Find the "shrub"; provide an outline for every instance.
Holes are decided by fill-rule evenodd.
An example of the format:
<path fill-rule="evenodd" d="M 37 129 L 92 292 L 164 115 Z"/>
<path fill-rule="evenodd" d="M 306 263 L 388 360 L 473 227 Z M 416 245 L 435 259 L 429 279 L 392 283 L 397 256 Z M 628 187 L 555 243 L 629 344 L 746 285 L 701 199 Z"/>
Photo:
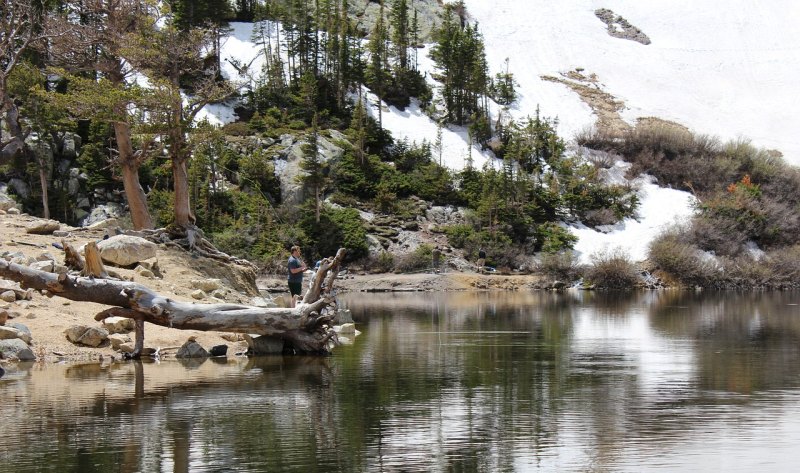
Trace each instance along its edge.
<path fill-rule="evenodd" d="M 457 224 L 444 227 L 444 231 L 448 238 L 449 244 L 455 248 L 464 248 L 467 241 L 474 233 L 474 230 L 472 226 L 467 224 Z"/>
<path fill-rule="evenodd" d="M 563 250 L 572 249 L 578 238 L 567 229 L 553 222 L 548 222 L 537 226 L 535 233 L 535 238 L 539 249 L 546 253 L 555 253 Z"/>
<path fill-rule="evenodd" d="M 711 279 L 715 270 L 714 266 L 703 257 L 699 249 L 687 241 L 685 228 L 660 235 L 651 243 L 648 252 L 648 258 L 652 263 L 678 281 L 688 285 L 707 285 Z"/>
<path fill-rule="evenodd" d="M 585 275 L 587 282 L 594 285 L 599 288 L 612 289 L 628 289 L 634 287 L 639 280 L 639 276 L 636 269 L 626 253 L 620 249 L 616 249 L 611 251 L 599 252 L 591 256 L 591 264 L 587 269 Z"/>
<path fill-rule="evenodd" d="M 374 271 L 372 272 L 389 272 L 393 270 L 395 265 L 394 256 L 392 253 L 386 251 L 382 251 L 374 258 L 374 262 L 372 267 Z"/>
<path fill-rule="evenodd" d="M 778 286 L 785 286 L 796 285 L 800 279 L 800 245 L 795 245 L 787 247 L 768 253 L 762 263 L 772 275 L 772 284 Z"/>
<path fill-rule="evenodd" d="M 551 279 L 565 281 L 573 281 L 579 279 L 584 269 L 579 263 L 577 256 L 571 250 L 557 253 L 548 253 L 542 254 L 535 268 L 538 272 Z"/>
<path fill-rule="evenodd" d="M 414 251 L 399 258 L 394 269 L 399 272 L 411 272 L 425 270 L 430 268 L 432 264 L 432 258 L 433 246 L 426 244 L 422 244 L 415 249 Z"/>
<path fill-rule="evenodd" d="M 251 129 L 249 124 L 245 122 L 233 122 L 227 124 L 223 126 L 222 130 L 226 135 L 235 136 L 247 136 L 251 135 L 253 130 Z"/>
<path fill-rule="evenodd" d="M 768 266 L 763 264 L 756 258 L 748 254 L 743 254 L 732 258 L 721 258 L 720 263 L 723 269 L 723 278 L 715 284 L 718 286 L 728 288 L 755 288 L 768 286 L 772 278 Z"/>

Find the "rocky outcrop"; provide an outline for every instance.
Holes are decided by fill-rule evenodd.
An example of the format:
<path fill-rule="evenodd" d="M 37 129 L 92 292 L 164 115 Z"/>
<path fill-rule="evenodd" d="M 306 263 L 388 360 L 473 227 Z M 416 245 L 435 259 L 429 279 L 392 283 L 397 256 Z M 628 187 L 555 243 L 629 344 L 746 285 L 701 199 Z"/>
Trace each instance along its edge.
<path fill-rule="evenodd" d="M 602 8 L 595 11 L 595 15 L 607 25 L 607 31 L 610 36 L 617 38 L 634 41 L 644 45 L 651 44 L 649 37 L 636 27 L 630 24 L 627 20 L 608 9 Z"/>

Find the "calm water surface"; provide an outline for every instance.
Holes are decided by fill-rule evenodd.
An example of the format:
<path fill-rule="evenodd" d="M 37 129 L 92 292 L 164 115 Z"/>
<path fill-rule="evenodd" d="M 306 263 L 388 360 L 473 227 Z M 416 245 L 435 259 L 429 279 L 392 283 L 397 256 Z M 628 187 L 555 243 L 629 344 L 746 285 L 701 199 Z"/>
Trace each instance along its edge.
<path fill-rule="evenodd" d="M 624 295 L 592 293 L 492 293 L 348 294 L 339 300 L 351 310 L 362 335 L 327 358 L 282 357 L 154 363 L 6 365 L 7 373 L 0 381 L 0 472 L 160 472 L 295 471 L 299 472 L 424 471 L 797 471 L 800 452 L 800 293 L 761 294 L 656 292 Z"/>

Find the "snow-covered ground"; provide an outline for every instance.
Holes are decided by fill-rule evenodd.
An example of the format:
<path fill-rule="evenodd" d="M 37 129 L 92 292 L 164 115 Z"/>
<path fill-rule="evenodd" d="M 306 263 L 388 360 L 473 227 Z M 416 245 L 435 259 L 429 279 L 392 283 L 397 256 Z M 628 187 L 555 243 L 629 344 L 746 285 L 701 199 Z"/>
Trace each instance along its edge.
<path fill-rule="evenodd" d="M 758 3 L 751 0 L 648 0 L 592 0 L 581 2 L 555 2 L 547 0 L 465 0 L 466 7 L 483 34 L 492 75 L 505 67 L 506 58 L 518 84 L 519 99 L 509 111 L 517 119 L 533 115 L 538 105 L 543 116 L 558 118 L 558 133 L 566 139 L 594 124 L 596 117 L 574 92 L 562 84 L 541 80 L 543 75 L 553 76 L 582 67 L 584 74 L 596 74 L 602 89 L 625 103 L 621 116 L 632 125 L 637 118 L 654 116 L 680 123 L 696 132 L 717 136 L 723 139 L 751 139 L 756 146 L 780 150 L 789 164 L 800 164 L 800 114 L 800 93 L 793 80 L 800 71 L 800 4 L 785 0 Z M 665 228 L 685 219 L 692 213 L 693 197 L 685 193 L 644 182 L 640 187 L 641 208 L 637 219 L 628 219 L 604 234 L 581 226 L 570 229 L 580 238 L 576 248 L 584 262 L 597 251 L 622 247 L 637 261 L 645 256 L 647 244 Z M 440 131 L 442 148 L 434 150 L 435 158 L 450 168 L 463 169 L 469 156 L 476 167 L 492 161 L 491 154 L 469 146 L 465 129 L 456 127 L 441 129 L 414 104 L 403 112 L 384 104 L 382 116 L 384 126 L 398 139 L 435 144 Z M 250 41 L 252 24 L 233 23 L 233 33 L 223 45 L 223 69 L 228 78 L 242 79 L 231 63 L 248 64 L 250 73 L 259 73 L 263 59 Z M 608 35 L 606 25 L 594 13 L 598 8 L 609 8 L 646 34 L 653 43 L 646 45 Z M 223 106 L 204 115 L 213 123 L 226 123 L 235 117 Z M 431 73 L 433 65 L 427 57 L 428 47 L 419 52 L 422 71 Z M 369 111 L 374 117 L 378 110 L 373 106 Z"/>

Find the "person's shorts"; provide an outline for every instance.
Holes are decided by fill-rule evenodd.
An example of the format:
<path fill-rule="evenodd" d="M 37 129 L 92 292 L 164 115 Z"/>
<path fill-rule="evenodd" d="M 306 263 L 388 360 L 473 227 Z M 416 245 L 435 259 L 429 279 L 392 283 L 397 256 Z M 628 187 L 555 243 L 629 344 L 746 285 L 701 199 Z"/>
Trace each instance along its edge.
<path fill-rule="evenodd" d="M 302 289 L 302 282 L 295 282 L 289 281 L 288 284 L 290 295 L 294 296 L 295 295 L 301 295 Z"/>

